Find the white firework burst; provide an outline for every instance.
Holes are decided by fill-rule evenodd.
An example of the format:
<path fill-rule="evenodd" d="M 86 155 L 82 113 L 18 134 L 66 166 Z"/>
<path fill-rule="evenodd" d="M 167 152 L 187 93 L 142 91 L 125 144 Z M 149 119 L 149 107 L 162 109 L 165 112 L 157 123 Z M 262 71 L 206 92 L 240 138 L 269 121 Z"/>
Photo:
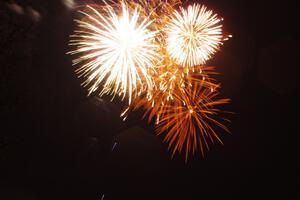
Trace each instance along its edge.
<path fill-rule="evenodd" d="M 207 8 L 198 4 L 195 4 L 185 9 L 181 7 L 179 11 L 175 11 L 173 15 L 170 18 L 170 20 L 167 24 L 165 30 L 167 38 L 166 39 L 166 47 L 169 54 L 172 59 L 178 64 L 184 66 L 191 67 L 197 65 L 201 65 L 205 63 L 218 49 L 220 45 L 225 38 L 222 34 L 222 25 L 220 24 L 221 18 L 220 18 L 210 10 L 207 10 Z"/>
<path fill-rule="evenodd" d="M 156 50 L 157 46 L 154 41 L 154 37 L 157 31 L 152 31 L 148 28 L 152 22 L 150 19 L 140 17 L 139 7 L 131 11 L 123 1 L 117 9 L 107 4 L 99 10 L 87 5 L 89 13 L 81 11 L 79 12 L 85 16 L 80 20 L 76 20 L 79 29 L 75 31 L 74 35 L 71 35 L 70 45 L 76 46 L 76 49 L 68 53 L 73 54 L 79 54 L 79 57 L 73 60 L 73 65 L 81 65 L 76 71 L 80 76 L 87 77 L 83 84 L 85 86 L 89 86 L 89 94 L 101 87 L 100 95 L 105 94 L 119 95 L 124 99 L 127 95 L 130 103 L 132 98 L 142 92 L 152 89 L 154 84 L 148 70 L 153 67 L 153 63 L 157 57 Z"/>

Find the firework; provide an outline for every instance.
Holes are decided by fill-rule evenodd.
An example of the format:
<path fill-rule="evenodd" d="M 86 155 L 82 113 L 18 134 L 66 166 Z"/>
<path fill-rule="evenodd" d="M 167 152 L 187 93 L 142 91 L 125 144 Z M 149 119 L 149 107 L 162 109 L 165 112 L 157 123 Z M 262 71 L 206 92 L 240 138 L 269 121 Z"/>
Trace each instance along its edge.
<path fill-rule="evenodd" d="M 220 18 L 210 10 L 208 10 L 205 6 L 201 6 L 197 4 L 194 4 L 186 9 L 180 8 L 180 11 L 175 11 L 171 17 L 165 28 L 166 36 L 166 47 L 169 54 L 172 59 L 174 59 L 177 64 L 190 67 L 197 65 L 203 65 L 218 49 L 223 40 L 227 38 L 222 35 L 222 26 L 220 23 L 222 19 Z"/>
<path fill-rule="evenodd" d="M 87 77 L 83 84 L 85 86 L 89 86 L 89 94 L 97 90 L 99 87 L 102 88 L 100 95 L 105 94 L 110 94 L 122 96 L 122 101 L 128 93 L 129 105 L 132 98 L 142 92 L 153 89 L 153 84 L 152 79 L 149 75 L 149 70 L 154 67 L 153 63 L 157 56 L 156 50 L 157 46 L 154 42 L 154 37 L 157 31 L 150 31 L 148 28 L 152 22 L 147 18 L 141 18 L 138 6 L 134 10 L 130 10 L 125 2 L 120 2 L 120 8 L 114 8 L 107 4 L 99 11 L 90 6 L 87 6 L 88 12 L 79 11 L 85 17 L 80 20 L 75 20 L 79 28 L 72 37 L 70 45 L 76 46 L 76 50 L 70 52 L 70 54 L 79 54 L 80 56 L 73 60 L 73 65 L 80 65 L 76 72 L 81 76 Z M 119 9 L 121 13 L 121 17 L 118 11 Z"/>
<path fill-rule="evenodd" d="M 212 90 L 206 87 L 200 82 L 196 82 L 181 90 L 180 93 L 174 93 L 174 99 L 161 106 L 159 116 L 159 122 L 156 126 L 156 131 L 158 135 L 165 133 L 165 141 L 168 142 L 169 149 L 172 149 L 172 157 L 176 152 L 181 153 L 184 149 L 186 161 L 190 153 L 194 154 L 197 149 L 199 148 L 203 156 L 205 149 L 209 150 L 209 142 L 214 143 L 215 140 L 221 143 L 222 142 L 213 127 L 217 126 L 227 131 L 229 130 L 218 120 L 214 119 L 220 112 L 220 110 L 216 108 L 216 106 L 228 103 L 230 99 L 225 99 L 215 100 L 218 93 L 216 90 Z"/>
<path fill-rule="evenodd" d="M 84 17 L 80 20 L 76 20 L 78 28 L 72 36 L 70 44 L 77 48 L 69 53 L 79 56 L 72 63 L 80 66 L 76 71 L 79 75 L 85 77 L 84 86 L 89 86 L 89 94 L 101 88 L 100 95 L 106 94 L 122 96 L 122 101 L 127 95 L 129 104 L 121 116 L 125 120 L 130 112 L 140 108 L 144 109 L 144 117 L 148 117 L 148 123 L 155 121 L 155 128 L 157 135 L 165 135 L 165 140 L 172 150 L 172 154 L 185 152 L 186 161 L 190 153 L 194 154 L 198 148 L 204 157 L 204 151 L 209 148 L 209 144 L 215 141 L 222 142 L 214 128 L 218 127 L 228 131 L 222 120 L 216 118 L 221 111 L 216 107 L 229 102 L 229 99 L 216 99 L 220 86 L 212 76 L 216 73 L 213 67 L 205 66 L 206 61 L 219 49 L 221 44 L 231 36 L 225 36 L 222 32 L 221 18 L 205 7 L 197 4 L 190 6 L 185 9 L 181 7 L 181 0 L 142 0 L 134 1 L 126 0 L 112 1 L 108 0 L 106 4 L 97 9 L 88 5 L 86 11 L 79 11 Z M 175 10 L 179 7 L 179 11 Z"/>
<path fill-rule="evenodd" d="M 222 123 L 215 119 L 222 111 L 216 108 L 217 106 L 228 103 L 230 99 L 222 99 L 216 100 L 218 94 L 219 86 L 218 84 L 214 83 L 214 79 L 208 77 L 208 75 L 214 74 L 212 67 L 202 67 L 203 73 L 190 73 L 190 75 L 185 77 L 177 77 L 172 80 L 172 96 L 171 98 L 166 90 L 156 89 L 150 101 L 146 98 L 140 97 L 134 100 L 131 106 L 124 111 L 123 116 L 131 110 L 135 110 L 141 108 L 144 110 L 144 118 L 148 116 L 148 124 L 155 120 L 156 133 L 159 135 L 165 135 L 165 140 L 168 144 L 170 149 L 172 149 L 172 157 L 176 152 L 181 153 L 185 150 L 185 155 L 186 161 L 191 152 L 193 155 L 198 148 L 204 157 L 205 149 L 209 149 L 209 142 L 214 143 L 215 140 L 221 143 L 223 143 L 214 129 L 215 126 L 219 126 L 222 129 L 229 131 Z"/>

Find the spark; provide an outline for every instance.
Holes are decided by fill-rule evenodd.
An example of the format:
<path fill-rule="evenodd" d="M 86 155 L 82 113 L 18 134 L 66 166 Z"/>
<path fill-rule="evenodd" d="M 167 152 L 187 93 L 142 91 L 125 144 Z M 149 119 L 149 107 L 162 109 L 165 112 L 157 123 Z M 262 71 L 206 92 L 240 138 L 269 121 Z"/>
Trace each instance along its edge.
<path fill-rule="evenodd" d="M 222 33 L 222 25 L 219 23 L 223 20 L 220 18 L 210 10 L 205 7 L 198 4 L 191 5 L 186 9 L 180 7 L 180 11 L 175 11 L 171 17 L 165 28 L 166 36 L 167 50 L 169 53 L 171 58 L 175 60 L 176 63 L 183 66 L 192 67 L 196 65 L 203 65 L 219 48 L 223 41 L 224 37 Z"/>
<path fill-rule="evenodd" d="M 29 15 L 32 19 L 33 20 L 36 22 L 39 22 L 41 20 L 41 16 L 40 12 L 39 12 L 36 10 L 30 7 L 27 7 L 27 12 L 28 10 Z"/>
<path fill-rule="evenodd" d="M 115 148 L 117 144 L 117 142 L 115 142 L 113 146 L 111 151 L 113 151 Z"/>
<path fill-rule="evenodd" d="M 122 101 L 127 94 L 129 102 L 140 93 L 152 89 L 153 85 L 152 79 L 149 75 L 149 70 L 153 67 L 153 63 L 157 56 L 156 50 L 157 46 L 154 42 L 154 37 L 157 31 L 152 31 L 148 29 L 152 22 L 147 18 L 140 17 L 139 7 L 136 7 L 132 12 L 122 0 L 121 5 L 121 17 L 117 9 L 107 4 L 101 10 L 101 12 L 90 6 L 86 6 L 91 13 L 80 11 L 85 17 L 80 20 L 75 20 L 79 28 L 71 38 L 70 45 L 78 47 L 76 50 L 69 52 L 71 54 L 80 54 L 79 58 L 73 59 L 73 65 L 81 65 L 76 71 L 80 77 L 87 77 L 83 83 L 84 87 L 89 85 L 89 94 L 95 91 L 102 86 L 100 96 L 104 94 L 112 94 L 113 98 L 117 95 L 122 96 Z"/>
<path fill-rule="evenodd" d="M 22 15 L 24 14 L 24 10 L 23 7 L 15 3 L 12 3 L 7 5 L 9 9 L 17 14 Z"/>
<path fill-rule="evenodd" d="M 62 0 L 62 3 L 67 7 L 65 8 L 72 9 L 74 8 L 76 4 L 74 0 Z"/>

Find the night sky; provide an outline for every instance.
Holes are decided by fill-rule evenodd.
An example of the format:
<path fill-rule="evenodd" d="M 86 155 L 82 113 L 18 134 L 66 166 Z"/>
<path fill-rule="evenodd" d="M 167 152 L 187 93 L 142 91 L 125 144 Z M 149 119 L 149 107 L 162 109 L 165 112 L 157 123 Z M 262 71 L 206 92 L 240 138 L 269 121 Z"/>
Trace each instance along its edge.
<path fill-rule="evenodd" d="M 0 5 L 0 191 L 0 200 L 68 200 L 179 199 L 213 199 L 217 198 L 240 199 L 271 199 L 277 197 L 281 199 L 299 199 L 299 154 L 297 137 L 299 133 L 298 91 L 299 87 L 299 23 L 297 6 L 289 1 L 263 1 L 221 0 L 187 1 L 203 3 L 223 17 L 225 30 L 234 35 L 208 64 L 215 66 L 220 74 L 216 77 L 222 84 L 222 96 L 231 98 L 231 103 L 225 109 L 235 112 L 228 126 L 232 133 L 221 133 L 224 145 L 215 144 L 203 159 L 199 154 L 185 162 L 183 156 L 176 156 L 172 159 L 162 138 L 155 136 L 153 125 L 147 125 L 146 120 L 141 120 L 141 112 L 132 113 L 125 123 L 118 117 L 126 104 L 117 100 L 111 102 L 109 97 L 87 96 L 87 91 L 79 85 L 83 80 L 77 78 L 71 65 L 72 57 L 66 54 L 70 49 L 67 44 L 74 27 L 73 17 L 79 16 L 71 7 L 59 0 L 21 0 L 9 1 L 1 0 Z M 94 1 L 77 0 L 77 4 L 90 3 Z"/>

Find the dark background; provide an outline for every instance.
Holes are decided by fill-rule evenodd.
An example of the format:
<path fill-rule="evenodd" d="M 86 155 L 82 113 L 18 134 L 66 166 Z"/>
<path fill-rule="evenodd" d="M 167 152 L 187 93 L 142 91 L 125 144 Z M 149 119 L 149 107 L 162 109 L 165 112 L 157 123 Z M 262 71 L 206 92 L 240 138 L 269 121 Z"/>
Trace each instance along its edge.
<path fill-rule="evenodd" d="M 69 199 L 93 200 L 106 199 L 211 199 L 215 198 L 244 199 L 269 199 L 277 197 L 281 199 L 299 199 L 298 129 L 299 47 L 299 24 L 297 6 L 289 1 L 270 1 L 212 0 L 200 1 L 225 18 L 224 24 L 225 30 L 233 34 L 233 38 L 226 43 L 209 64 L 216 66 L 220 74 L 218 79 L 223 85 L 222 95 L 233 99 L 228 109 L 236 113 L 231 117 L 232 123 L 228 125 L 232 133 L 223 135 L 224 146 L 216 145 L 203 158 L 198 155 L 185 163 L 183 157 L 177 155 L 172 161 L 163 140 L 153 135 L 153 128 L 140 119 L 140 113 L 132 113 L 128 121 L 122 122 L 118 116 L 123 107 L 121 102 L 93 96 L 87 97 L 73 71 L 71 64 L 71 57 L 64 54 L 69 51 L 68 38 L 74 27 L 73 18 L 77 14 L 58 0 L 31 0 L 5 1 L 1 0 L 0 5 L 0 170 L 0 199 L 36 200 Z M 18 4 L 21 8 L 17 9 L 11 4 Z M 77 3 L 92 2 L 78 0 Z"/>

